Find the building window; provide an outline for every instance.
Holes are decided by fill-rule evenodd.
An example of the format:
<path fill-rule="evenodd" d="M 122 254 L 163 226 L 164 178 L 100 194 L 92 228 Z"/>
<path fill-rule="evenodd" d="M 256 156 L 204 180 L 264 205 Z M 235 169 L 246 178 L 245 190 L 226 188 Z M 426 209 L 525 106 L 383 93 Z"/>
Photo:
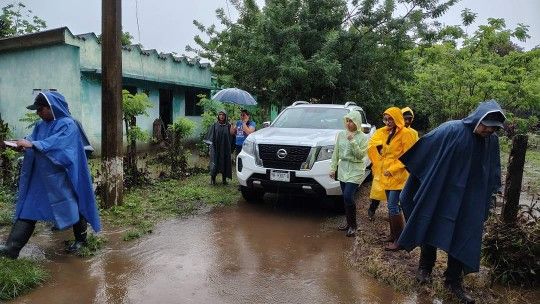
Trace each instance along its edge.
<path fill-rule="evenodd" d="M 123 90 L 127 90 L 131 95 L 136 95 L 137 93 L 137 87 L 135 86 L 124 85 L 122 88 Z"/>
<path fill-rule="evenodd" d="M 185 116 L 200 116 L 203 112 L 203 111 L 202 107 L 198 105 L 199 102 L 201 98 L 197 95 L 209 95 L 209 90 L 191 88 L 187 88 L 185 92 Z"/>

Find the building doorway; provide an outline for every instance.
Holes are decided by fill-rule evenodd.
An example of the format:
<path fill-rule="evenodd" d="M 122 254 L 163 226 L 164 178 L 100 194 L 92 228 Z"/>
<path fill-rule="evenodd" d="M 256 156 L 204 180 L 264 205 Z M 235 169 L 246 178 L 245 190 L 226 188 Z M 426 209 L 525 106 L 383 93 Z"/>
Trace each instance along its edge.
<path fill-rule="evenodd" d="M 172 124 L 172 110 L 173 94 L 172 90 L 168 89 L 160 89 L 159 92 L 159 117 L 162 121 L 165 128 L 169 127 L 167 126 L 171 124 Z"/>

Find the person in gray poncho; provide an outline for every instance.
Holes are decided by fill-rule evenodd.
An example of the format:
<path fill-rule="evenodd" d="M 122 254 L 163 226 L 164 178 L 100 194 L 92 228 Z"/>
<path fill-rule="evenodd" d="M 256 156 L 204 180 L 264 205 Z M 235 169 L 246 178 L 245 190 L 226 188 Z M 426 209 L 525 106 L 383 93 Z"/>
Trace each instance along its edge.
<path fill-rule="evenodd" d="M 232 143 L 232 137 L 230 133 L 230 127 L 231 125 L 228 121 L 226 112 L 222 110 L 218 112 L 217 120 L 209 129 L 204 140 L 209 146 L 210 162 L 209 166 L 211 178 L 211 183 L 215 185 L 216 179 L 216 175 L 220 172 L 222 175 L 222 180 L 223 184 L 227 184 L 227 178 L 232 179 L 231 149 Z"/>

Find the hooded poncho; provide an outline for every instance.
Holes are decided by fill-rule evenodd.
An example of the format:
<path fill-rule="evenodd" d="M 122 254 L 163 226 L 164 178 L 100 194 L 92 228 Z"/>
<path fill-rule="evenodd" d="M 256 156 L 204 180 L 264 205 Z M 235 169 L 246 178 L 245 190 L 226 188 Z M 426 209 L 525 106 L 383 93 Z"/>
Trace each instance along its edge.
<path fill-rule="evenodd" d="M 227 114 L 224 110 L 218 111 L 218 120 L 219 118 L 219 113 L 225 114 L 225 118 L 223 124 L 218 121 L 213 124 L 209 129 L 205 138 L 205 142 L 209 144 L 210 164 L 209 163 L 210 175 L 215 176 L 220 173 L 227 178 L 232 178 L 231 148 L 233 142 L 232 137 L 230 134 L 230 123 L 228 123 Z"/>
<path fill-rule="evenodd" d="M 479 271 L 479 265 L 483 223 L 488 213 L 490 196 L 500 188 L 500 161 L 498 137 L 494 134 L 484 138 L 472 133 L 480 122 L 490 112 L 503 112 L 495 101 L 481 102 L 476 110 L 465 119 L 446 122 L 420 139 L 413 147 L 400 158 L 411 175 L 402 191 L 400 199 L 407 221 L 398 243 L 407 250 L 411 250 L 417 246 L 427 244 L 441 249 L 463 263 L 465 273 Z"/>
<path fill-rule="evenodd" d="M 43 94 L 51 108 L 54 119 L 50 121 L 38 121 L 31 135 L 26 138 L 33 143 L 33 149 L 25 149 L 19 184 L 18 198 L 15 215 L 15 219 L 44 220 L 54 222 L 59 229 L 64 229 L 79 221 L 79 214 L 82 214 L 96 232 L 101 231 L 100 222 L 83 143 L 82 134 L 78 125 L 72 118 L 64 97 L 59 92 L 44 92 Z"/>
<path fill-rule="evenodd" d="M 394 135 L 389 139 L 392 129 L 385 126 L 377 130 L 370 140 L 368 147 L 368 155 L 372 163 L 372 170 L 374 177 L 374 181 L 378 192 L 386 190 L 401 190 L 408 176 L 404 166 L 398 159 L 406 151 L 416 142 L 416 138 L 409 129 L 404 127 L 404 120 L 400 109 L 396 107 L 392 107 L 387 109 L 384 113 L 392 117 L 396 125 Z M 389 171 L 392 175 L 388 176 L 382 175 L 385 171 Z M 382 200 L 382 196 L 373 194 L 373 198 L 378 198 Z M 380 146 L 380 152 L 377 147 Z"/>
<path fill-rule="evenodd" d="M 409 111 L 412 116 L 414 120 L 414 114 L 413 110 L 409 107 L 406 107 L 401 109 L 402 114 L 408 113 Z M 407 128 L 415 135 L 416 139 L 417 141 L 419 137 L 419 136 L 417 131 L 410 126 Z"/>
<path fill-rule="evenodd" d="M 336 142 L 332 156 L 331 163 L 331 171 L 337 171 L 337 178 L 339 181 L 359 184 L 365 170 L 364 157 L 366 156 L 367 142 L 367 136 L 360 131 L 361 127 L 361 114 L 357 111 L 352 111 L 344 116 L 344 120 L 349 119 L 357 126 L 357 130 L 354 134 L 353 138 L 349 141 L 347 138 L 347 130 L 343 130 L 337 134 Z"/>

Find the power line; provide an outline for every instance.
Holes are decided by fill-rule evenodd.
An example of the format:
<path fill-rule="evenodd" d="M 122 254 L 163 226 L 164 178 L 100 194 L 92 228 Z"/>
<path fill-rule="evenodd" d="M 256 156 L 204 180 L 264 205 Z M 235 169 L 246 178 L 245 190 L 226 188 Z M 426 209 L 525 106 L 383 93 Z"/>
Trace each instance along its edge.
<path fill-rule="evenodd" d="M 142 52 L 141 34 L 140 30 L 139 15 L 139 9 L 138 0 L 135 0 L 135 5 L 136 11 L 135 13 L 136 17 L 138 40 L 139 48 L 140 46 L 141 50 Z M 140 59 L 141 70 L 142 74 L 143 80 L 145 79 L 145 74 L 142 57 L 142 55 L 141 53 L 139 57 Z"/>

